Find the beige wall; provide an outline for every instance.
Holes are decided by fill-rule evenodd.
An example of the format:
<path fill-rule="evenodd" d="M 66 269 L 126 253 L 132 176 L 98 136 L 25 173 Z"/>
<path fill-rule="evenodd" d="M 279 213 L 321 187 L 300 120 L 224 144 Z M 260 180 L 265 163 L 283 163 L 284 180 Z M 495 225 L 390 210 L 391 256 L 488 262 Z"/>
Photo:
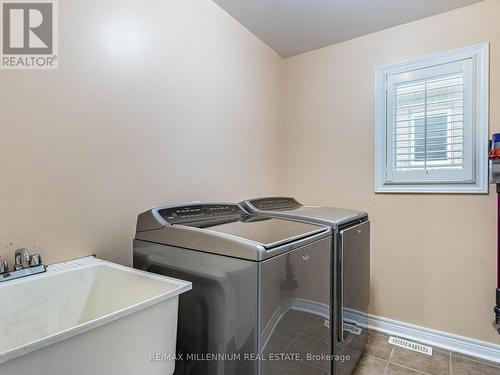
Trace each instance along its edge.
<path fill-rule="evenodd" d="M 279 56 L 209 0 L 150 0 L 146 1 L 118 0 L 60 1 L 60 69 L 55 71 L 0 71 L 0 197 L 0 255 L 12 259 L 13 250 L 20 247 L 37 248 L 49 263 L 97 252 L 103 258 L 129 264 L 136 214 L 159 204 L 193 200 L 237 200 L 243 196 L 268 194 L 276 190 L 278 179 L 274 176 L 278 158 L 279 133 L 282 120 L 282 61 Z"/>
<path fill-rule="evenodd" d="M 285 60 L 286 85 L 282 86 L 283 60 L 209 0 L 85 1 L 60 2 L 60 69 L 56 71 L 0 71 L 0 169 L 3 173 L 0 182 L 0 256 L 10 257 L 15 247 L 36 247 L 49 263 L 97 252 L 103 258 L 130 263 L 136 213 L 159 204 L 192 200 L 233 200 L 282 192 L 292 194 L 308 203 L 343 206 L 368 210 L 373 221 L 371 313 L 494 342 L 500 342 L 490 326 L 495 282 L 495 214 L 494 195 L 374 195 L 373 190 L 373 91 L 374 67 L 485 41 L 491 42 L 491 130 L 500 130 L 499 94 L 500 82 L 500 0 L 488 1 Z"/>
<path fill-rule="evenodd" d="M 351 207 L 368 211 L 372 219 L 371 313 L 444 331 L 497 343 L 500 339 L 491 326 L 496 282 L 495 195 L 493 191 L 488 195 L 440 195 L 374 194 L 374 151 L 373 116 L 374 68 L 381 65 L 400 62 L 432 53 L 463 47 L 481 42 L 491 42 L 490 131 L 500 131 L 500 22 L 500 0 L 489 0 L 475 5 L 373 34 L 287 59 L 285 68 L 286 104 L 285 158 L 282 162 L 286 192 L 308 203 Z"/>

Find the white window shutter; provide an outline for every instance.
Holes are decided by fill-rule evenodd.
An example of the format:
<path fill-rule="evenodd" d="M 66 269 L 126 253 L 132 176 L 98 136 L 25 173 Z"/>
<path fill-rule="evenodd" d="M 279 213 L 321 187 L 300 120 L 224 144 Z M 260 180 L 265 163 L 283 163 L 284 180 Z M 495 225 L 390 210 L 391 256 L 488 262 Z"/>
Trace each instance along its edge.
<path fill-rule="evenodd" d="M 376 192 L 487 192 L 486 152 L 485 145 L 487 141 L 487 68 L 487 60 L 483 61 L 487 55 L 487 44 L 392 66 L 377 69 L 376 113 Z"/>

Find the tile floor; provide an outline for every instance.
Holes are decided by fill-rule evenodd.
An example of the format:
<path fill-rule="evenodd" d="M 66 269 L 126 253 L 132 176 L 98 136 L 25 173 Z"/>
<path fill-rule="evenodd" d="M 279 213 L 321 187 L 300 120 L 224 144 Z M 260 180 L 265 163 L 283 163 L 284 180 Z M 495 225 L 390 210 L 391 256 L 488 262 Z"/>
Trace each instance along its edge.
<path fill-rule="evenodd" d="M 379 332 L 368 330 L 367 335 L 356 335 L 346 330 L 344 334 L 345 342 L 340 357 L 346 361 L 338 362 L 337 375 L 500 375 L 500 364 L 490 362 L 434 347 L 432 356 L 395 346 L 388 343 L 389 336 Z M 324 320 L 298 311 L 289 311 L 276 327 L 266 346 L 265 356 L 277 353 L 299 354 L 301 360 L 294 360 L 264 361 L 260 372 L 266 375 L 280 374 L 295 375 L 328 375 L 330 371 L 330 361 L 318 359 L 307 359 L 307 354 L 318 355 L 329 352 L 329 328 L 324 324 Z M 365 351 L 362 355 L 365 339 L 367 343 Z"/>
<path fill-rule="evenodd" d="M 500 364 L 490 362 L 437 348 L 433 348 L 433 355 L 431 356 L 398 347 L 388 343 L 388 336 L 378 332 L 370 331 L 368 334 L 368 342 L 365 353 L 359 362 L 354 372 L 354 375 L 420 375 L 424 374 L 429 375 L 500 375 Z"/>

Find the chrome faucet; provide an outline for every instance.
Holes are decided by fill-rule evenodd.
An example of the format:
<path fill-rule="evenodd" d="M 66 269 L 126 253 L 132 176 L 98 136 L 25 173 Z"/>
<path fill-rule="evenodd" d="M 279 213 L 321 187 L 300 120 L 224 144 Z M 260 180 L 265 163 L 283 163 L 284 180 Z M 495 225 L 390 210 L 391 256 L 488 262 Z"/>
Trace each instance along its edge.
<path fill-rule="evenodd" d="M 5 260 L 0 260 L 0 275 L 5 273 L 8 272 L 8 262 Z"/>
<path fill-rule="evenodd" d="M 31 255 L 27 249 L 23 248 L 15 251 L 15 263 L 13 267 L 12 271 L 9 271 L 8 264 L 6 260 L 0 260 L 0 282 L 16 279 L 23 277 L 32 275 L 42 273 L 46 271 L 46 267 L 42 263 L 40 254 L 35 254 Z"/>
<path fill-rule="evenodd" d="M 22 248 L 21 249 L 17 249 L 15 252 L 15 259 L 14 270 L 20 270 L 24 268 L 28 268 L 30 265 L 30 255 L 28 249 Z"/>

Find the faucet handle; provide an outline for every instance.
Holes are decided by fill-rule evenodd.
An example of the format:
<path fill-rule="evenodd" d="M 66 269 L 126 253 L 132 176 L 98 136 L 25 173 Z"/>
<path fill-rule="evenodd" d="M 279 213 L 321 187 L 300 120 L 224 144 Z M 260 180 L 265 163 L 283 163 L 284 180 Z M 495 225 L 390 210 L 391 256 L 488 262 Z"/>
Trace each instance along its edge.
<path fill-rule="evenodd" d="M 19 270 L 25 268 L 29 268 L 30 266 L 30 256 L 29 251 L 25 248 L 20 248 L 22 249 L 17 249 L 15 253 L 15 263 L 14 268 L 15 270 Z"/>
<path fill-rule="evenodd" d="M 8 266 L 8 262 L 5 260 L 0 260 L 0 274 L 3 274 L 8 272 L 9 270 Z"/>
<path fill-rule="evenodd" d="M 39 254 L 33 254 L 30 258 L 30 267 L 33 267 L 41 265 L 42 263 L 41 255 Z"/>

